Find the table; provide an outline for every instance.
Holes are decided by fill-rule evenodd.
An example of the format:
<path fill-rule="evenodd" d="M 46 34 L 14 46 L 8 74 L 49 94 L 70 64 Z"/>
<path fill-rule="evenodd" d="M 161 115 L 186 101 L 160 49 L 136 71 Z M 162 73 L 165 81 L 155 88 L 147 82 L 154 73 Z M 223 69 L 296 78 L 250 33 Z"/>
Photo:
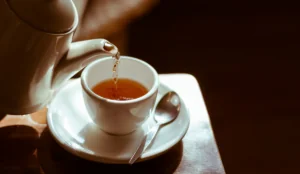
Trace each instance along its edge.
<path fill-rule="evenodd" d="M 186 74 L 160 74 L 160 81 L 178 93 L 186 104 L 190 112 L 190 126 L 188 131 L 183 139 L 166 153 L 154 159 L 145 162 L 134 164 L 133 166 L 127 165 L 122 165 L 102 164 L 84 160 L 65 151 L 55 142 L 47 128 L 46 119 L 47 108 L 32 114 L 23 116 L 6 115 L 0 122 L 0 147 L 1 151 L 0 160 L 0 173 L 17 173 L 55 174 L 82 173 L 122 173 L 164 173 L 209 174 L 224 174 L 225 172 L 214 137 L 210 121 L 198 82 L 192 75 Z"/>

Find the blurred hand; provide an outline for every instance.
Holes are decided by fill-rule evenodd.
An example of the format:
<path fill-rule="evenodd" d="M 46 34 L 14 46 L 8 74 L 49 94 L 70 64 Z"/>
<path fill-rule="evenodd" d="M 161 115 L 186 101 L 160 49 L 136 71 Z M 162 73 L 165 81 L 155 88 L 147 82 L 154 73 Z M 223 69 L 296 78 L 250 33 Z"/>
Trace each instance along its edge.
<path fill-rule="evenodd" d="M 75 33 L 74 38 L 75 41 L 95 38 L 97 37 L 101 37 L 105 38 L 114 33 L 124 30 L 127 24 L 134 19 L 142 15 L 152 8 L 160 0 L 73 0 L 78 12 L 79 16 L 79 21 L 80 23 Z"/>

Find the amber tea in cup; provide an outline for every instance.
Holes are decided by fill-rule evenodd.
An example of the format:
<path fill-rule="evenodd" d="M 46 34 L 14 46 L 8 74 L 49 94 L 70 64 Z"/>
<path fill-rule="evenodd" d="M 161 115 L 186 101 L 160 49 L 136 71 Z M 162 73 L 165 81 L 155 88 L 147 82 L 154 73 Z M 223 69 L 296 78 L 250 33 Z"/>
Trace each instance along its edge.
<path fill-rule="evenodd" d="M 118 80 L 116 84 L 113 79 L 108 79 L 97 84 L 92 88 L 92 91 L 98 95 L 105 98 L 115 100 L 129 100 L 138 98 L 144 95 L 148 92 L 147 88 L 138 82 L 130 79 L 124 78 L 118 78 Z"/>

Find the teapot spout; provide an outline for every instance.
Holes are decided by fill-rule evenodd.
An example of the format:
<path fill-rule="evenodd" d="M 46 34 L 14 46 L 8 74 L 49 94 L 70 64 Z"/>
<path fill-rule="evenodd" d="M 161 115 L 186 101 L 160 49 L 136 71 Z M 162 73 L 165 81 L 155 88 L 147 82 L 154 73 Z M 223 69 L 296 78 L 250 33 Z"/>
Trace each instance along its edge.
<path fill-rule="evenodd" d="M 92 40 L 80 41 L 71 43 L 69 50 L 66 54 L 65 57 L 60 60 L 57 65 L 54 69 L 54 71 L 52 79 L 52 89 L 56 89 L 62 84 L 73 76 L 85 67 L 91 62 L 98 59 L 105 57 L 113 56 L 117 54 L 118 52 L 118 48 L 106 40 L 104 39 L 94 39 Z"/>

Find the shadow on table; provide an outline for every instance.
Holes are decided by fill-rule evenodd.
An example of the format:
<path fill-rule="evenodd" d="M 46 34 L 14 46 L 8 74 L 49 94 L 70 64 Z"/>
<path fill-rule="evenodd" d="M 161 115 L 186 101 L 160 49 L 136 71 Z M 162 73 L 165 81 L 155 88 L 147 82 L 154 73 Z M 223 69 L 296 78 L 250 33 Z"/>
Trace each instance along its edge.
<path fill-rule="evenodd" d="M 61 174 L 88 173 L 139 173 L 173 173 L 176 169 L 180 162 L 182 157 L 183 146 L 181 141 L 166 153 L 154 159 L 132 165 L 118 164 L 117 165 L 111 164 L 105 164 L 93 162 L 88 161 L 80 158 L 69 153 L 59 146 L 52 137 L 48 129 L 45 129 L 40 138 L 40 142 L 37 153 L 38 159 L 41 166 L 45 174 Z"/>
<path fill-rule="evenodd" d="M 40 166 L 36 157 L 34 153 L 38 144 L 39 136 L 37 131 L 31 127 L 22 125 L 16 125 L 12 126 L 0 127 L 0 172 L 2 174 L 19 174 L 23 173 L 40 174 Z"/>

